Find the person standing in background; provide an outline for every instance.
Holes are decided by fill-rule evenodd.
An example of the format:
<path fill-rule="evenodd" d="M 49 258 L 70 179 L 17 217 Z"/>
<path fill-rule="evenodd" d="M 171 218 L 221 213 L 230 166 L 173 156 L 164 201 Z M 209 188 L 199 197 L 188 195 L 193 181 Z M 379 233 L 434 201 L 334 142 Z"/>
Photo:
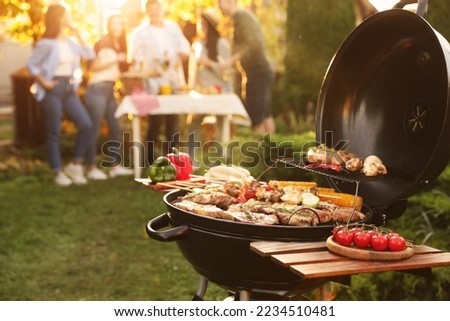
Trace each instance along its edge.
<path fill-rule="evenodd" d="M 189 59 L 189 87 L 201 92 L 207 91 L 213 93 L 228 92 L 232 92 L 233 88 L 231 70 L 222 68 L 222 64 L 231 58 L 231 48 L 228 40 L 221 36 L 217 28 L 220 21 L 219 15 L 214 8 L 208 8 L 201 13 L 201 29 L 199 33 L 201 36 L 193 42 L 191 52 Z"/>
<path fill-rule="evenodd" d="M 85 97 L 86 107 L 91 117 L 94 128 L 94 134 L 95 138 L 93 147 L 88 152 L 87 157 L 87 161 L 91 166 L 87 173 L 88 179 L 106 179 L 107 175 L 95 166 L 95 160 L 97 152 L 97 143 L 103 119 L 106 119 L 108 126 L 111 145 L 107 149 L 107 153 L 112 148 L 116 151 L 120 148 L 122 139 L 122 131 L 119 121 L 114 115 L 118 105 L 115 95 L 114 85 L 119 78 L 121 73 L 128 70 L 127 55 L 127 43 L 124 20 L 121 16 L 116 14 L 109 17 L 107 21 L 107 34 L 96 43 L 94 47 L 97 57 L 90 64 L 89 69 L 91 73 L 88 86 Z M 112 167 L 109 171 L 109 176 L 113 177 L 121 175 L 131 175 L 133 171 L 122 166 L 119 153 L 111 153 L 105 156 L 112 158 Z"/>
<path fill-rule="evenodd" d="M 218 5 L 224 15 L 230 17 L 233 21 L 234 32 L 233 36 L 232 47 L 233 54 L 232 59 L 228 60 L 228 65 L 238 64 L 238 69 L 242 74 L 242 78 L 247 80 L 244 88 L 245 92 L 242 96 L 243 101 L 252 122 L 252 127 L 256 132 L 263 133 L 275 132 L 275 126 L 272 114 L 272 109 L 271 92 L 274 79 L 274 73 L 270 63 L 266 55 L 264 40 L 264 36 L 259 23 L 254 14 L 247 10 L 239 8 L 237 4 L 237 0 L 218 0 Z M 226 68 L 227 64 L 222 66 Z"/>
<path fill-rule="evenodd" d="M 34 80 L 31 90 L 42 109 L 46 132 L 46 147 L 49 163 L 55 175 L 54 179 L 55 185 L 66 186 L 73 184 L 86 184 L 87 180 L 84 174 L 82 162 L 88 150 L 92 145 L 94 136 L 92 121 L 76 93 L 77 83 L 81 78 L 80 58 L 91 59 L 95 58 L 95 53 L 80 36 L 79 32 L 73 26 L 68 9 L 63 4 L 53 4 L 48 7 L 45 17 L 45 31 L 42 39 L 38 41 L 27 63 L 28 69 Z M 63 169 L 61 165 L 60 138 L 63 113 L 74 123 L 78 130 L 75 145 L 73 160 Z M 69 31 L 76 37 L 77 41 L 66 35 L 65 31 Z"/>
<path fill-rule="evenodd" d="M 149 94 L 160 94 L 163 86 L 169 85 L 172 91 L 176 91 L 185 85 L 185 80 L 182 66 L 182 62 L 188 59 L 190 44 L 183 34 L 181 28 L 177 23 L 163 18 L 163 9 L 159 0 L 148 0 L 146 4 L 146 11 L 149 17 L 149 22 L 142 25 L 133 30 L 130 37 L 131 50 L 131 54 L 133 61 L 141 66 L 143 65 L 150 71 L 151 77 L 147 80 Z M 165 125 L 165 140 L 173 142 L 174 136 L 178 129 L 178 115 L 155 115 L 149 117 L 147 136 L 147 162 L 151 164 L 156 157 L 154 150 L 155 145 L 158 143 L 158 136 L 161 126 Z"/>
<path fill-rule="evenodd" d="M 232 68 L 224 69 L 221 65 L 231 58 L 231 47 L 227 39 L 221 36 L 218 30 L 220 20 L 220 16 L 215 8 L 208 8 L 203 11 L 200 16 L 200 29 L 198 33 L 199 37 L 192 43 L 189 59 L 189 69 L 188 82 L 189 88 L 205 94 L 216 94 L 233 92 L 233 83 Z M 188 134 L 195 134 L 195 141 L 199 141 L 202 126 L 205 115 L 190 114 L 187 121 L 188 125 Z M 213 123 L 207 125 L 217 127 L 217 130 L 213 130 L 211 135 L 206 135 L 202 138 L 206 141 L 213 139 L 216 131 L 220 132 L 223 125 L 223 118 L 218 119 L 214 116 L 210 116 L 206 119 Z M 193 153 L 192 145 L 189 150 Z"/>

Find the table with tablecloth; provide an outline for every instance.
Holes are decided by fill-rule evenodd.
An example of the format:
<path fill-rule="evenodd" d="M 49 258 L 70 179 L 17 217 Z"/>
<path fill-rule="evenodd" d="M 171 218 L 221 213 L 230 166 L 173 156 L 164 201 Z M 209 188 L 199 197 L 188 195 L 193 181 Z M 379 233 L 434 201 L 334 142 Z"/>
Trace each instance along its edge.
<path fill-rule="evenodd" d="M 239 97 L 233 93 L 229 93 L 210 95 L 205 95 L 192 91 L 186 94 L 164 95 L 151 96 L 141 92 L 131 94 L 124 97 L 116 110 L 115 117 L 119 118 L 124 115 L 133 115 L 132 126 L 132 141 L 141 143 L 140 122 L 140 118 L 149 115 L 190 114 L 198 114 L 215 115 L 219 117 L 223 117 L 223 126 L 220 135 L 220 140 L 227 143 L 230 139 L 230 123 L 235 115 L 241 119 L 241 124 L 250 125 L 249 117 Z M 139 178 L 141 174 L 141 169 L 139 165 L 139 150 L 133 147 L 133 162 L 135 178 Z"/>

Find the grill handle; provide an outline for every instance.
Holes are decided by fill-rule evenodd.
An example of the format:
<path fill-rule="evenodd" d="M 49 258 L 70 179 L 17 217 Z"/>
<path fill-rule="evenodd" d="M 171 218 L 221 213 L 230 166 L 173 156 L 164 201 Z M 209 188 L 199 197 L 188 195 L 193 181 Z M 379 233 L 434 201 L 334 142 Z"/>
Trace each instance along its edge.
<path fill-rule="evenodd" d="M 396 4 L 395 4 L 393 8 L 403 8 L 405 5 L 414 3 L 418 3 L 416 14 L 421 17 L 424 18 L 428 10 L 428 0 L 401 0 L 401 1 Z"/>
<path fill-rule="evenodd" d="M 185 225 L 178 226 L 170 229 L 166 229 L 161 231 L 157 231 L 170 226 L 170 219 L 167 213 L 163 213 L 149 221 L 146 227 L 147 234 L 153 239 L 162 242 L 167 242 L 179 240 L 187 237 L 189 232 L 189 226 Z"/>

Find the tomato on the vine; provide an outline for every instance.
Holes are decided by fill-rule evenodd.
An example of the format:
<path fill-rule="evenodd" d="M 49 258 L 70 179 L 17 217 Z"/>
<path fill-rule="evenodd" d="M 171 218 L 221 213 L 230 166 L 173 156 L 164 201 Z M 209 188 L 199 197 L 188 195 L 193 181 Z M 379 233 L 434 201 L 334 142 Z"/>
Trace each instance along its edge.
<path fill-rule="evenodd" d="M 379 251 L 383 251 L 387 249 L 389 240 L 387 236 L 384 234 L 379 234 L 375 236 L 372 236 L 370 244 L 373 249 Z"/>
<path fill-rule="evenodd" d="M 356 246 L 360 248 L 366 248 L 370 245 L 372 236 L 365 231 L 355 232 L 353 241 Z"/>
<path fill-rule="evenodd" d="M 400 236 L 394 236 L 390 238 L 388 242 L 388 247 L 390 251 L 401 251 L 405 250 L 406 246 L 406 242 L 404 238 Z"/>
<path fill-rule="evenodd" d="M 387 237 L 390 238 L 398 236 L 401 236 L 397 233 L 395 232 L 391 232 L 387 234 Z"/>
<path fill-rule="evenodd" d="M 343 246 L 350 246 L 353 242 L 354 234 L 346 230 L 342 229 L 336 233 L 335 238 L 337 243 Z"/>
<path fill-rule="evenodd" d="M 351 229 L 350 228 L 350 232 L 354 234 L 358 233 L 356 232 L 361 232 L 362 230 L 363 229 L 359 227 L 355 227 Z"/>
<path fill-rule="evenodd" d="M 368 234 L 372 237 L 378 235 L 378 232 L 375 230 L 370 230 L 366 232 Z"/>
<path fill-rule="evenodd" d="M 346 230 L 346 227 L 342 225 L 338 225 L 340 226 L 335 226 L 337 227 L 333 228 L 332 233 L 333 237 L 336 237 L 336 234 L 340 231 L 344 229 Z"/>

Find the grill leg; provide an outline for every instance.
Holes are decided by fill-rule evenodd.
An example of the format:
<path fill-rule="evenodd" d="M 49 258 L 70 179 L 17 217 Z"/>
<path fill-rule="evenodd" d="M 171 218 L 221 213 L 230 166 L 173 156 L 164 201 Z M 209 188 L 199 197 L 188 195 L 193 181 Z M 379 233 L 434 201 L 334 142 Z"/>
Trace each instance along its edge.
<path fill-rule="evenodd" d="M 250 292 L 245 290 L 241 290 L 240 292 L 239 290 L 239 301 L 250 301 Z"/>
<path fill-rule="evenodd" d="M 208 284 L 208 280 L 205 277 L 201 276 L 200 276 L 199 280 L 199 284 L 197 290 L 192 299 L 192 301 L 203 301 L 204 295 L 205 295 Z"/>

